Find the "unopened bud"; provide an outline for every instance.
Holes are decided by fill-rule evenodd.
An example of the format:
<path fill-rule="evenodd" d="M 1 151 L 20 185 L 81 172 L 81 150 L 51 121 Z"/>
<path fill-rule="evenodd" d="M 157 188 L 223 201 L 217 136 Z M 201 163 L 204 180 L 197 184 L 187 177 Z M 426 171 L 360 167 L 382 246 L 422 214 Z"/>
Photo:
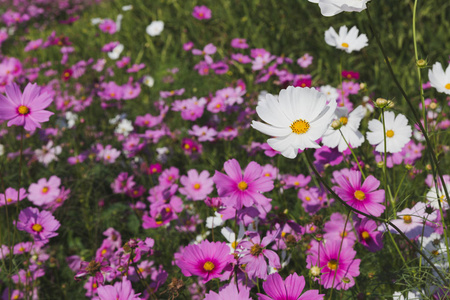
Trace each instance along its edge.
<path fill-rule="evenodd" d="M 429 108 L 433 110 L 437 108 L 437 104 L 434 102 L 432 102 L 429 106 Z"/>
<path fill-rule="evenodd" d="M 321 273 L 321 271 L 319 267 L 317 266 L 312 266 L 310 270 L 310 273 L 312 277 L 319 277 Z"/>
<path fill-rule="evenodd" d="M 386 99 L 382 98 L 377 98 L 375 102 L 378 107 L 380 108 L 384 108 L 388 103 L 388 101 Z"/>
<path fill-rule="evenodd" d="M 287 215 L 289 211 L 287 210 L 289 209 L 286 209 L 282 212 L 286 215 Z"/>
<path fill-rule="evenodd" d="M 382 168 L 383 168 L 384 164 L 384 161 L 381 161 L 377 163 L 377 167 Z"/>
<path fill-rule="evenodd" d="M 431 171 L 432 169 L 431 165 L 429 164 L 426 165 L 426 170 Z"/>
<path fill-rule="evenodd" d="M 360 83 L 360 89 L 363 90 L 367 88 L 367 84 L 365 83 Z"/>
<path fill-rule="evenodd" d="M 342 125 L 343 124 L 339 121 L 341 120 L 335 120 L 331 123 L 331 127 L 336 130 L 340 129 Z"/>
<path fill-rule="evenodd" d="M 388 108 L 393 108 L 395 104 L 394 103 L 393 101 L 389 100 L 388 101 L 388 106 L 387 104 Z"/>
<path fill-rule="evenodd" d="M 406 164 L 405 168 L 408 170 L 414 169 L 412 168 L 414 167 L 410 164 Z"/>
<path fill-rule="evenodd" d="M 420 68 L 424 68 L 427 67 L 427 61 L 423 59 L 420 59 L 416 61 L 416 65 Z"/>

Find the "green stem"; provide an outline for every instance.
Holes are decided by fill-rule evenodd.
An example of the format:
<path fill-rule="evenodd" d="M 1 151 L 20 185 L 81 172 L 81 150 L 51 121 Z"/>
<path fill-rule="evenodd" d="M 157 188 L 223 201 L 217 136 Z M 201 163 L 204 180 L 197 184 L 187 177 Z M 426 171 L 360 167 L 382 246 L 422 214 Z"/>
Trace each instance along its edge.
<path fill-rule="evenodd" d="M 364 180 L 366 179 L 366 177 L 361 166 L 357 157 L 353 150 L 350 146 L 346 139 L 345 138 L 340 128 L 339 131 L 348 148 L 351 152 L 356 162 L 361 173 Z"/>
<path fill-rule="evenodd" d="M 385 119 L 384 112 L 384 108 L 382 108 L 382 120 L 383 130 L 384 150 L 384 157 L 383 170 L 384 182 L 385 202 L 385 218 L 387 221 L 388 217 L 388 206 L 387 187 L 387 176 L 386 169 L 387 151 L 387 147 L 386 143 L 387 139 L 386 136 Z"/>

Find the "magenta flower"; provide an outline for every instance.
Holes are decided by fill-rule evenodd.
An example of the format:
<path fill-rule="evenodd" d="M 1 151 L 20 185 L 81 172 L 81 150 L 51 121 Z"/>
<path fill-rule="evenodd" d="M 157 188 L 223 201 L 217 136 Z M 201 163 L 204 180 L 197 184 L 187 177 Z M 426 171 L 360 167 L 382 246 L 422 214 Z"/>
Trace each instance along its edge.
<path fill-rule="evenodd" d="M 234 260 L 233 256 L 229 254 L 229 247 L 223 242 L 210 242 L 206 240 L 199 244 L 190 245 L 185 248 L 181 258 L 176 263 L 184 275 L 189 277 L 193 275 L 199 276 L 203 278 L 204 282 L 206 282 L 214 278 L 220 277 L 223 270 L 230 262 Z"/>
<path fill-rule="evenodd" d="M 102 31 L 106 33 L 113 34 L 115 33 L 117 29 L 115 21 L 114 21 L 110 19 L 105 19 L 100 23 L 99 27 Z"/>
<path fill-rule="evenodd" d="M 89 261 L 91 262 L 81 261 L 79 270 L 75 276 L 74 278 L 75 280 L 79 280 L 84 277 L 89 275 L 93 277 L 98 284 L 102 285 L 104 281 L 104 277 L 103 273 L 110 272 L 112 271 L 112 268 L 107 261 L 101 258 L 97 258 L 94 260 Z"/>
<path fill-rule="evenodd" d="M 209 172 L 205 170 L 198 174 L 198 171 L 194 169 L 188 171 L 187 176 L 181 176 L 180 181 L 185 187 L 179 189 L 180 193 L 195 201 L 202 200 L 206 199 L 207 195 L 211 193 L 213 190 L 214 181 L 209 176 Z"/>
<path fill-rule="evenodd" d="M 241 49 L 245 49 L 249 47 L 249 46 L 246 41 L 246 39 L 238 38 L 233 38 L 231 42 L 231 47 Z"/>
<path fill-rule="evenodd" d="M 310 255 L 307 256 L 307 268 L 310 269 L 317 267 L 320 269 L 320 274 L 319 282 L 327 289 L 332 287 L 338 290 L 342 289 L 347 290 L 355 284 L 354 277 L 358 276 L 359 274 L 360 259 L 354 259 L 356 251 L 349 247 L 347 243 L 343 243 L 340 250 L 341 242 L 336 240 L 334 241 L 329 241 L 325 244 L 321 243 L 319 246 L 319 250 L 317 246 L 310 250 Z"/>
<path fill-rule="evenodd" d="M 36 208 L 28 207 L 20 212 L 18 219 L 19 219 L 16 225 L 19 230 L 27 232 L 31 234 L 36 242 L 39 241 L 46 243 L 48 239 L 52 237 L 57 236 L 56 230 L 60 227 L 60 223 L 54 217 L 50 212 L 44 210 L 41 212 Z"/>
<path fill-rule="evenodd" d="M 251 237 L 250 241 L 241 241 L 237 247 L 244 249 L 240 253 L 242 257 L 238 260 L 240 264 L 246 264 L 245 270 L 250 277 L 257 277 L 262 279 L 266 279 L 268 270 L 266 262 L 264 256 L 268 259 L 270 266 L 277 269 L 281 269 L 281 265 L 279 257 L 274 251 L 265 248 L 271 243 L 278 237 L 281 232 L 280 228 L 275 234 L 264 237 L 261 242 L 260 235 L 256 233 L 251 233 L 247 234 Z"/>
<path fill-rule="evenodd" d="M 204 300 L 228 300 L 232 299 L 247 300 L 252 300 L 249 295 L 250 294 L 250 290 L 248 287 L 244 286 L 239 286 L 239 291 L 238 289 L 234 283 L 230 283 L 225 287 L 221 288 L 221 289 L 218 294 L 213 291 L 211 291 L 207 294 L 205 296 Z"/>
<path fill-rule="evenodd" d="M 202 6 L 198 6 L 194 7 L 192 14 L 193 17 L 199 20 L 208 19 L 212 18 L 211 17 L 211 10 L 207 7 L 203 5 Z"/>
<path fill-rule="evenodd" d="M 5 86 L 6 97 L 0 94 L 0 105 L 2 108 L 0 111 L 0 119 L 5 120 L 9 120 L 8 127 L 12 125 L 24 126 L 25 130 L 32 131 L 37 128 L 41 128 L 40 122 L 47 122 L 54 113 L 44 110 L 46 108 L 53 102 L 52 96 L 45 92 L 41 94 L 41 88 L 35 84 L 28 83 L 24 90 L 23 94 L 15 83 Z"/>
<path fill-rule="evenodd" d="M 121 282 L 115 282 L 114 286 L 110 285 L 103 285 L 97 288 L 98 295 L 100 300 L 109 300 L 113 299 L 124 300 L 128 300 L 143 299 L 137 296 L 141 295 L 139 294 L 136 295 L 133 289 L 130 281 L 124 276 Z"/>
<path fill-rule="evenodd" d="M 0 207 L 5 205 L 9 205 L 17 202 L 18 201 L 22 201 L 29 194 L 27 194 L 25 189 L 24 188 L 20 188 L 20 193 L 16 190 L 13 188 L 9 187 L 5 190 L 5 194 L 0 194 Z"/>
<path fill-rule="evenodd" d="M 258 293 L 259 300 L 314 300 L 323 299 L 324 294 L 319 294 L 319 290 L 312 290 L 306 291 L 302 296 L 302 292 L 305 286 L 305 281 L 303 276 L 299 276 L 295 273 L 290 275 L 284 281 L 278 273 L 275 273 L 268 276 L 267 280 L 263 284 L 264 290 L 268 296 Z"/>
<path fill-rule="evenodd" d="M 385 208 L 381 203 L 384 201 L 384 190 L 375 190 L 379 187 L 380 183 L 373 175 L 369 175 L 361 185 L 361 172 L 352 170 L 348 172 L 347 176 L 343 176 L 337 172 L 334 173 L 335 180 L 337 185 L 333 188 L 339 196 L 349 205 L 358 210 L 364 213 L 378 217 L 381 215 Z"/>
<path fill-rule="evenodd" d="M 359 242 L 367 249 L 372 252 L 380 251 L 383 247 L 382 236 L 382 232 L 377 231 L 377 226 L 375 221 L 366 218 L 361 220 L 357 220 L 355 224 L 355 229 L 358 235 Z"/>
<path fill-rule="evenodd" d="M 252 161 L 247 165 L 243 175 L 240 165 L 236 159 L 232 159 L 224 162 L 224 169 L 227 175 L 217 171 L 213 177 L 215 183 L 220 197 L 230 197 L 227 199 L 223 199 L 235 208 L 240 210 L 243 206 L 248 207 L 253 206 L 253 204 L 266 205 L 270 202 L 269 199 L 262 195 L 261 192 L 267 192 L 272 190 L 274 186 L 273 181 L 263 175 L 263 168 L 257 163 Z"/>

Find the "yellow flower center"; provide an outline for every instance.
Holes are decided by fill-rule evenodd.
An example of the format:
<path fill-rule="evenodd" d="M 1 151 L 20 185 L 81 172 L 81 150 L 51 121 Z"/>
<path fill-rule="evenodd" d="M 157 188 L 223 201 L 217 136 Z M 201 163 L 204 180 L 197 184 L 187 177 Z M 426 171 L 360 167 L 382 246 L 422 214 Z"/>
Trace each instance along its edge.
<path fill-rule="evenodd" d="M 330 260 L 327 264 L 327 267 L 331 270 L 336 270 L 338 265 L 336 260 L 332 260 L 334 259 Z"/>
<path fill-rule="evenodd" d="M 24 252 L 25 250 L 25 248 L 24 247 L 20 247 L 19 250 L 19 252 Z"/>
<path fill-rule="evenodd" d="M 70 77 L 70 73 L 69 72 L 65 72 L 64 75 L 66 77 Z"/>
<path fill-rule="evenodd" d="M 18 112 L 19 114 L 24 115 L 28 114 L 29 112 L 29 108 L 23 105 L 21 105 L 20 107 L 19 105 Z"/>
<path fill-rule="evenodd" d="M 298 186 L 299 184 L 299 182 L 297 181 L 293 183 L 295 184 L 293 185 Z"/>
<path fill-rule="evenodd" d="M 244 191 L 248 188 L 248 184 L 244 181 L 242 181 L 238 183 L 238 188 L 242 191 Z"/>
<path fill-rule="evenodd" d="M 44 187 L 43 189 L 42 187 L 42 193 L 46 194 L 48 192 L 49 188 L 48 187 Z"/>
<path fill-rule="evenodd" d="M 341 44 L 342 47 L 347 48 L 349 47 L 349 44 L 344 42 L 344 43 Z"/>
<path fill-rule="evenodd" d="M 365 240 L 369 239 L 370 237 L 369 233 L 366 231 L 364 231 L 361 233 L 361 237 Z"/>
<path fill-rule="evenodd" d="M 305 199 L 306 201 L 310 201 L 312 199 L 308 196 L 306 196 Z"/>
<path fill-rule="evenodd" d="M 388 130 L 386 133 L 386 135 L 387 137 L 392 138 L 394 135 L 394 131 L 392 130 Z"/>
<path fill-rule="evenodd" d="M 32 230 L 36 232 L 40 232 L 44 229 L 43 228 L 40 224 L 35 224 L 32 226 Z"/>
<path fill-rule="evenodd" d="M 197 183 L 194 185 L 194 189 L 197 190 L 201 188 L 199 187 L 201 187 L 199 183 Z"/>
<path fill-rule="evenodd" d="M 406 224 L 408 224 L 412 222 L 412 220 L 411 216 L 407 215 L 406 215 L 402 217 L 404 218 L 403 219 Z"/>
<path fill-rule="evenodd" d="M 185 144 L 184 147 L 186 150 L 190 149 L 190 145 L 189 144 Z"/>
<path fill-rule="evenodd" d="M 438 250 L 434 250 L 431 252 L 434 256 L 438 256 L 439 255 L 439 251 Z"/>
<path fill-rule="evenodd" d="M 11 198 L 7 198 L 6 201 L 8 203 L 12 202 L 13 200 Z"/>
<path fill-rule="evenodd" d="M 171 212 L 171 208 L 170 207 L 166 207 L 165 210 L 168 214 L 169 213 Z"/>
<path fill-rule="evenodd" d="M 340 233 L 341 238 L 342 237 L 346 237 L 348 235 L 347 231 L 344 231 Z"/>
<path fill-rule="evenodd" d="M 354 192 L 354 196 L 356 199 L 361 201 L 365 199 L 366 197 L 365 193 L 363 191 L 359 190 L 358 190 Z"/>
<path fill-rule="evenodd" d="M 348 118 L 346 117 L 342 117 L 339 119 L 342 124 L 342 125 L 346 125 L 348 122 Z"/>
<path fill-rule="evenodd" d="M 445 86 L 446 89 L 450 89 L 450 83 L 447 83 Z"/>
<path fill-rule="evenodd" d="M 212 261 L 208 261 L 204 263 L 203 267 L 205 271 L 212 271 L 215 267 L 214 263 L 210 262 Z"/>
<path fill-rule="evenodd" d="M 310 128 L 310 124 L 306 121 L 301 119 L 298 119 L 291 124 L 290 127 L 294 133 L 298 134 L 302 134 L 306 133 L 309 129 Z"/>
<path fill-rule="evenodd" d="M 262 253 L 263 249 L 259 244 L 254 244 L 251 249 L 250 252 L 250 254 L 257 257 Z"/>
<path fill-rule="evenodd" d="M 107 249 L 103 249 L 101 252 L 101 256 L 105 255 L 107 253 Z"/>
<path fill-rule="evenodd" d="M 93 283 L 92 286 L 93 289 L 95 289 L 99 286 L 98 285 L 97 283 Z"/>
<path fill-rule="evenodd" d="M 238 244 L 238 243 L 239 242 L 235 241 L 231 243 L 231 246 L 233 249 L 237 249 L 236 248 Z"/>

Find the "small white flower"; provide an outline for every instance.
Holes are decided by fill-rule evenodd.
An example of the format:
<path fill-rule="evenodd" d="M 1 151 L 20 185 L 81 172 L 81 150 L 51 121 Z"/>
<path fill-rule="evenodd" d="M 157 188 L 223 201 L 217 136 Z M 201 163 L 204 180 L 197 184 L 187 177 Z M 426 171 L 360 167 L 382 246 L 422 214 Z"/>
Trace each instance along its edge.
<path fill-rule="evenodd" d="M 73 113 L 69 111 L 68 110 L 65 114 L 65 117 L 67 121 L 68 127 L 68 128 L 72 128 L 75 124 L 78 119 L 78 115 Z"/>
<path fill-rule="evenodd" d="M 258 115 L 265 123 L 257 121 L 253 121 L 251 126 L 255 129 L 274 138 L 267 139 L 267 143 L 275 150 L 279 151 L 284 156 L 291 159 L 296 157 L 299 149 L 303 150 L 307 148 L 320 148 L 316 141 L 323 136 L 332 121 L 332 117 L 336 108 L 336 101 L 331 101 L 328 105 L 326 102 L 326 96 L 313 88 L 304 88 L 290 86 L 286 89 L 281 90 L 278 97 L 267 93 L 265 98 L 258 102 L 256 109 Z"/>
<path fill-rule="evenodd" d="M 131 121 L 126 119 L 122 119 L 118 125 L 115 130 L 115 133 L 125 135 L 123 136 L 128 136 L 129 133 L 134 129 Z"/>
<path fill-rule="evenodd" d="M 335 101 L 339 98 L 339 94 L 337 89 L 329 85 L 325 85 L 320 87 L 320 92 L 324 94 L 325 94 L 327 101 Z"/>
<path fill-rule="evenodd" d="M 224 223 L 223 218 L 222 220 L 222 215 L 217 212 L 215 212 L 215 215 L 211 217 L 207 217 L 206 222 L 206 227 L 210 229 L 213 228 L 219 227 L 223 225 Z"/>
<path fill-rule="evenodd" d="M 237 251 L 238 251 L 237 246 L 239 243 L 243 238 L 245 234 L 245 228 L 243 224 L 241 222 L 239 229 L 238 235 L 236 238 L 236 235 L 231 228 L 227 227 L 222 228 L 221 231 L 222 234 L 228 242 L 227 244 L 230 248 L 230 252 L 231 254 Z"/>
<path fill-rule="evenodd" d="M 118 16 L 117 14 L 116 21 L 116 30 L 117 32 L 120 31 L 121 27 L 121 23 L 123 18 L 123 16 L 124 15 L 120 14 Z"/>
<path fill-rule="evenodd" d="M 151 24 L 146 27 L 146 33 L 150 35 L 151 36 L 156 36 L 160 35 L 164 28 L 164 22 L 162 21 L 153 21 Z"/>
<path fill-rule="evenodd" d="M 431 70 L 429 70 L 428 74 L 431 86 L 435 88 L 438 92 L 445 93 L 449 95 L 450 95 L 450 63 L 447 67 L 445 73 L 442 66 L 440 62 L 436 62 L 433 66 Z"/>
<path fill-rule="evenodd" d="M 109 124 L 113 125 L 117 124 L 120 119 L 121 119 L 121 115 L 116 115 L 114 118 L 110 119 L 109 120 Z"/>
<path fill-rule="evenodd" d="M 59 155 L 62 151 L 62 149 L 60 145 L 53 147 L 53 141 L 49 141 L 46 146 L 44 146 L 40 149 L 35 150 L 35 154 L 39 162 L 43 163 L 46 167 L 50 162 L 54 161 L 58 161 L 57 155 Z"/>
<path fill-rule="evenodd" d="M 436 186 L 433 186 L 427 194 L 426 197 L 429 202 L 428 202 L 433 208 L 438 209 L 439 209 L 439 205 L 438 201 L 442 202 L 441 203 L 441 207 L 444 209 L 442 210 L 447 210 L 449 207 L 448 198 L 447 200 L 444 192 L 444 188 L 442 187 L 439 188 L 439 198 L 436 188 Z M 450 183 L 446 183 L 447 192 L 448 191 L 450 191 Z"/>
<path fill-rule="evenodd" d="M 375 150 L 379 152 L 384 152 L 384 135 L 386 135 L 386 151 L 390 153 L 395 153 L 400 152 L 405 145 L 409 142 L 412 134 L 412 130 L 408 123 L 408 119 L 403 115 L 399 113 L 396 117 L 394 112 L 388 111 L 384 113 L 385 121 L 385 133 L 383 130 L 383 124 L 378 120 L 374 119 L 368 122 L 368 126 L 369 132 L 367 132 L 367 139 L 371 145 L 376 145 Z"/>
<path fill-rule="evenodd" d="M 129 11 L 133 9 L 133 5 L 125 5 L 127 6 L 123 6 L 122 9 L 124 11 Z"/>
<path fill-rule="evenodd" d="M 365 138 L 358 129 L 361 121 L 365 115 L 365 109 L 361 106 L 359 106 L 349 114 L 347 108 L 336 108 L 335 115 L 336 119 L 340 121 L 341 125 L 340 130 L 341 132 L 330 127 L 324 135 L 322 139 L 322 143 L 327 146 L 331 148 L 338 146 L 338 152 L 344 152 L 348 147 L 345 141 L 346 140 L 351 146 L 351 148 L 356 148 L 360 146 L 364 142 Z M 342 138 L 342 134 L 345 138 L 345 140 Z"/>
<path fill-rule="evenodd" d="M 366 35 L 362 34 L 358 36 L 359 31 L 355 25 L 348 32 L 348 28 L 345 26 L 341 26 L 339 30 L 339 35 L 331 26 L 325 33 L 325 41 L 328 45 L 336 47 L 338 49 L 346 51 L 348 54 L 354 51 L 358 51 L 368 45 L 368 39 Z"/>
<path fill-rule="evenodd" d="M 152 76 L 148 75 L 147 75 L 143 77 L 143 83 L 149 87 L 150 87 L 150 88 L 154 86 L 154 78 Z"/>
<path fill-rule="evenodd" d="M 92 18 L 91 20 L 91 24 L 94 25 L 96 25 L 102 22 L 104 20 L 101 18 Z"/>
<path fill-rule="evenodd" d="M 162 147 L 160 148 L 156 148 L 157 155 L 156 160 L 160 162 L 165 162 L 167 159 L 167 154 L 169 153 L 169 149 L 166 147 Z"/>
<path fill-rule="evenodd" d="M 374 107 L 371 102 L 370 98 L 368 96 L 364 96 L 362 100 L 362 105 L 365 110 L 365 113 L 372 113 L 374 111 Z"/>
<path fill-rule="evenodd" d="M 107 53 L 110 59 L 115 60 L 119 58 L 120 56 L 120 55 L 124 49 L 124 45 L 122 44 L 120 44 L 116 46 L 112 51 Z"/>
<path fill-rule="evenodd" d="M 318 4 L 321 10 L 322 15 L 327 17 L 336 15 L 342 12 L 360 12 L 367 8 L 366 3 L 371 0 L 309 0 L 309 2 L 316 3 Z"/>

